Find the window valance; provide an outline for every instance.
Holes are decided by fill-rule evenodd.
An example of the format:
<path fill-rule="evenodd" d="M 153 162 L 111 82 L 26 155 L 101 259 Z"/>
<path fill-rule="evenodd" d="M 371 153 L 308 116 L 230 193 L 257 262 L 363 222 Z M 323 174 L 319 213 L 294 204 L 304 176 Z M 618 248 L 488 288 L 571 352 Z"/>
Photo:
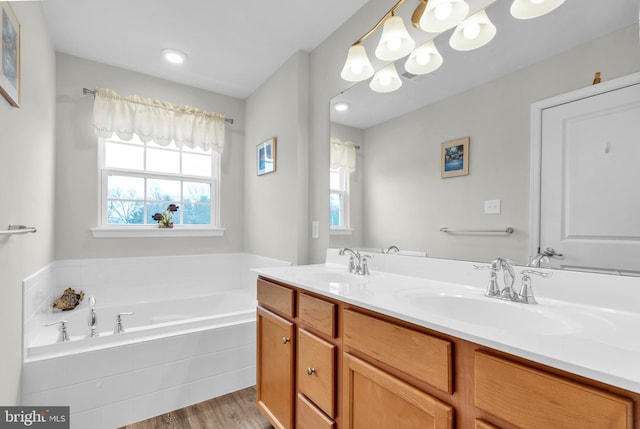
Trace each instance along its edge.
<path fill-rule="evenodd" d="M 336 138 L 331 138 L 330 145 L 330 168 L 335 169 L 344 169 L 349 173 L 355 172 L 356 162 L 356 145 L 349 141 L 343 142 Z"/>
<path fill-rule="evenodd" d="M 160 145 L 165 146 L 174 141 L 177 147 L 200 148 L 204 150 L 211 149 L 218 152 L 223 150 L 225 138 L 225 119 L 223 115 L 204 111 L 187 106 L 183 106 L 133 95 L 124 97 L 109 89 L 97 88 L 95 93 L 94 110 L 94 124 L 96 135 L 105 138 L 111 137 L 114 133 L 123 140 L 130 140 L 135 133 L 143 142 L 153 141 Z"/>

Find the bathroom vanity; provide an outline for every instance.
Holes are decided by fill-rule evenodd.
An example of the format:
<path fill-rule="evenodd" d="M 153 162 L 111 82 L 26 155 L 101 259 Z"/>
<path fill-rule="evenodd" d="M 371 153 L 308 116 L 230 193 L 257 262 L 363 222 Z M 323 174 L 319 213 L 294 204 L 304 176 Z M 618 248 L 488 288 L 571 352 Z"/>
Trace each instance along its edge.
<path fill-rule="evenodd" d="M 532 305 L 495 301 L 483 296 L 486 272 L 479 276 L 473 269 L 465 274 L 465 263 L 450 277 L 475 282 L 480 279 L 479 287 L 442 282 L 440 278 L 452 267 L 430 270 L 432 279 L 376 271 L 368 278 L 347 273 L 344 265 L 325 265 L 261 270 L 258 281 L 257 340 L 257 405 L 277 428 L 539 428 L 640 428 L 640 393 L 637 370 L 626 379 L 602 368 L 634 365 L 633 355 L 620 351 L 620 360 L 597 363 L 598 359 L 610 356 L 607 350 L 583 348 L 599 344 L 591 338 L 583 340 L 588 321 L 600 320 L 601 315 L 589 315 L 579 320 L 572 317 L 589 310 L 583 305 L 578 313 L 559 301 L 549 300 L 539 293 L 540 304 Z M 447 264 L 451 261 L 429 261 L 425 258 L 413 258 L 419 261 L 402 262 L 416 273 L 418 264 Z M 528 311 L 531 322 L 539 318 L 540 323 L 524 328 L 517 319 Z M 556 306 L 570 319 L 555 318 L 553 311 Z M 569 358 L 577 351 L 586 358 L 583 362 Z"/>

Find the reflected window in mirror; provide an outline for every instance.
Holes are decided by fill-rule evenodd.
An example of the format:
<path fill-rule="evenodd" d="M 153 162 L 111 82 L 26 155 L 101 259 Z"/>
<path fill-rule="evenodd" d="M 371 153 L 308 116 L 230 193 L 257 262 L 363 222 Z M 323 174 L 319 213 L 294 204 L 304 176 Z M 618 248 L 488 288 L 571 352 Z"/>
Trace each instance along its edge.
<path fill-rule="evenodd" d="M 335 169 L 330 169 L 330 226 L 332 230 L 344 230 L 349 229 L 349 175 L 345 168 L 339 168 Z"/>

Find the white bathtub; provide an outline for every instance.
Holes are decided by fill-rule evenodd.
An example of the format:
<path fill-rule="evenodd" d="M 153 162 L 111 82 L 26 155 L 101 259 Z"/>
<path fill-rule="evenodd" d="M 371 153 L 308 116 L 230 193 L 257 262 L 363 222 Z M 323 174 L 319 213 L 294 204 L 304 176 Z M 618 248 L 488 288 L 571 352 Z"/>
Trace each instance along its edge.
<path fill-rule="evenodd" d="M 255 275 L 249 268 L 282 265 L 287 263 L 244 254 L 172 257 L 169 264 L 158 264 L 157 258 L 128 258 L 105 260 L 59 261 L 25 281 L 25 340 L 22 382 L 22 405 L 62 405 L 71 407 L 71 428 L 76 429 L 95 428 L 113 429 L 253 385 L 255 381 Z M 95 297 L 99 337 L 88 337 L 88 298 L 72 311 L 62 312 L 49 309 L 51 300 L 69 285 Z M 59 333 L 56 327 L 43 327 L 42 323 L 66 319 L 71 342 L 55 343 Z M 116 313 L 135 312 L 132 316 L 123 316 L 124 333 L 113 334 Z M 69 279 L 80 276 L 81 281 L 71 284 Z M 30 305 L 36 311 L 27 315 Z"/>

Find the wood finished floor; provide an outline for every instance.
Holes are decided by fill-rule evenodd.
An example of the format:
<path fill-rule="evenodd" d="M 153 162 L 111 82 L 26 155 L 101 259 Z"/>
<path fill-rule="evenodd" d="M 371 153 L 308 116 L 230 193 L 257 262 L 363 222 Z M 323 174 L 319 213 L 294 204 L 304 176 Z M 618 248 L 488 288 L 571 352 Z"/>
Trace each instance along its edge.
<path fill-rule="evenodd" d="M 243 429 L 273 429 L 272 425 L 261 414 L 255 404 L 256 395 L 255 386 L 203 402 L 140 422 L 125 426 L 119 429 Z"/>

